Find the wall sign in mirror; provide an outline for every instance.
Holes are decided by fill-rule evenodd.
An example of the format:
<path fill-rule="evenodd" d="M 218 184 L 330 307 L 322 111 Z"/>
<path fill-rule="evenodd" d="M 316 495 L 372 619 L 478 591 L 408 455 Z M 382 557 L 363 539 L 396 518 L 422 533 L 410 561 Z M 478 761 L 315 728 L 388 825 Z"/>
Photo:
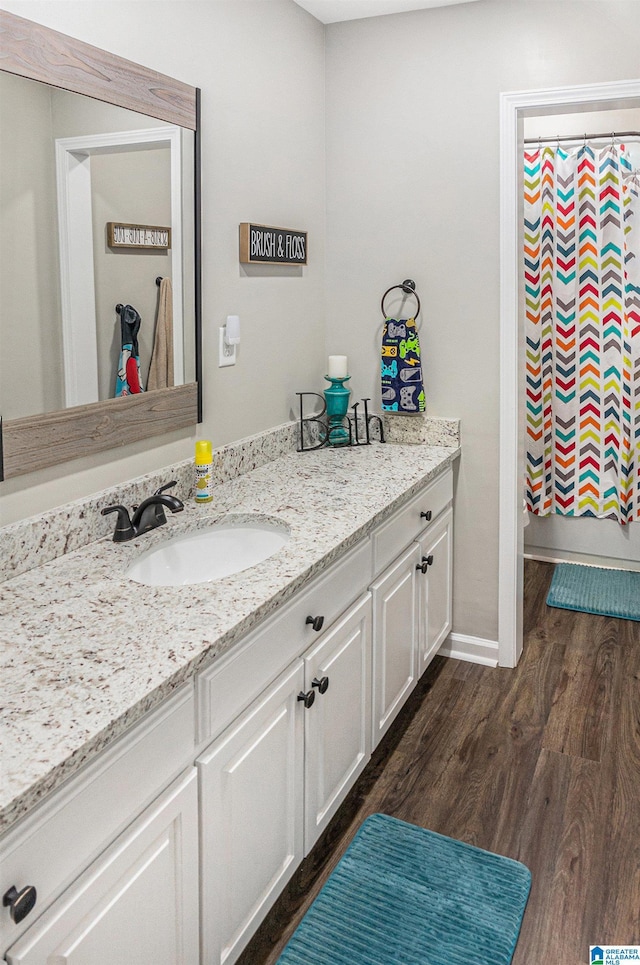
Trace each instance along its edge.
<path fill-rule="evenodd" d="M 303 231 L 248 223 L 240 223 L 240 262 L 247 264 L 274 264 L 295 266 L 307 264 L 307 232 Z"/>
<path fill-rule="evenodd" d="M 171 228 L 158 226 L 134 224 L 127 224 L 107 222 L 107 244 L 113 248 L 132 248 L 167 249 L 171 248 Z"/>
<path fill-rule="evenodd" d="M 3 129 L 0 240 L 0 340 L 1 479 L 194 425 L 201 420 L 200 291 L 200 193 L 199 90 L 0 9 L 0 45 L 2 49 L 0 120 Z M 114 398 L 114 371 L 121 348 L 116 303 L 134 304 L 141 314 L 140 355 L 149 368 L 160 301 L 156 277 L 170 279 L 175 357 L 175 384 L 132 397 Z M 25 345 L 29 346 L 29 380 L 25 379 L 22 359 Z M 25 200 L 33 198 L 30 217 L 21 217 Z M 104 228 L 108 222 L 116 228 L 108 238 Z M 26 182 L 27 169 L 38 181 Z"/>

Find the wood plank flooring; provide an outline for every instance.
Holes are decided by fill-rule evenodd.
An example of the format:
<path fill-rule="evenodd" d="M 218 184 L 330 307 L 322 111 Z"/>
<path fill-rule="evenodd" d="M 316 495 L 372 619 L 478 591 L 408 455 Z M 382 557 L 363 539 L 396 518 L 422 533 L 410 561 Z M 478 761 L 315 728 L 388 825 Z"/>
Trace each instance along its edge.
<path fill-rule="evenodd" d="M 528 560 L 525 569 L 525 649 L 517 669 L 494 669 L 443 658 L 435 659 L 330 827 L 294 877 L 241 958 L 240 965 L 272 965 L 364 818 L 375 812 L 382 812 L 525 862 L 532 872 L 533 885 L 512 965 L 552 962 L 561 965 L 586 965 L 589 943 L 640 944 L 640 624 L 545 607 L 553 566 Z"/>

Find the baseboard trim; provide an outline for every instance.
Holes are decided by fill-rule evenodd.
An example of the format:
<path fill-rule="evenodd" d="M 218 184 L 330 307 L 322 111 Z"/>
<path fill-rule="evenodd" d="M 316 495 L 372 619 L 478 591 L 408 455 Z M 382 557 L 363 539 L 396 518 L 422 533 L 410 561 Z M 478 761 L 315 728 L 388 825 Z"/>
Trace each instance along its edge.
<path fill-rule="evenodd" d="M 612 557 L 598 556 L 569 551 L 533 547 L 522 554 L 524 559 L 556 564 L 561 563 L 568 563 L 610 569 L 629 571 L 640 571 L 640 560 L 622 560 Z"/>
<path fill-rule="evenodd" d="M 498 641 L 490 640 L 464 634 L 450 633 L 439 650 L 440 655 L 492 667 L 498 667 Z"/>

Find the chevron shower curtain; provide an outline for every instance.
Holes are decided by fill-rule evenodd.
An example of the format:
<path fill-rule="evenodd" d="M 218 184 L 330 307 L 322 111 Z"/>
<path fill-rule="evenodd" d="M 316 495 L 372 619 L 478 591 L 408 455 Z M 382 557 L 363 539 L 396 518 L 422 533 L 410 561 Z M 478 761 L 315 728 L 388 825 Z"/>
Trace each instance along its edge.
<path fill-rule="evenodd" d="M 640 224 L 637 182 L 626 176 L 632 168 L 623 146 L 613 145 L 601 150 L 585 145 L 574 154 L 548 147 L 524 153 L 524 258 L 526 313 L 526 500 L 528 509 L 541 516 L 553 514 L 614 518 L 623 524 L 640 518 Z"/>

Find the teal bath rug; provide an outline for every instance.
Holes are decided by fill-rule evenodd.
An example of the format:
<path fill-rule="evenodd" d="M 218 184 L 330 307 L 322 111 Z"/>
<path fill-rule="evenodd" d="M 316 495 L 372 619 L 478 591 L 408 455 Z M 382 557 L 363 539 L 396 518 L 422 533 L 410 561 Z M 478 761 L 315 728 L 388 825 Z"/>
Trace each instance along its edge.
<path fill-rule="evenodd" d="M 510 965 L 532 881 L 530 872 L 523 864 L 381 814 L 376 814 L 366 819 L 279 958 L 278 965 Z"/>
<path fill-rule="evenodd" d="M 640 621 L 640 572 L 617 570 L 566 563 L 556 564 L 547 600 L 548 606 L 631 620 Z"/>

